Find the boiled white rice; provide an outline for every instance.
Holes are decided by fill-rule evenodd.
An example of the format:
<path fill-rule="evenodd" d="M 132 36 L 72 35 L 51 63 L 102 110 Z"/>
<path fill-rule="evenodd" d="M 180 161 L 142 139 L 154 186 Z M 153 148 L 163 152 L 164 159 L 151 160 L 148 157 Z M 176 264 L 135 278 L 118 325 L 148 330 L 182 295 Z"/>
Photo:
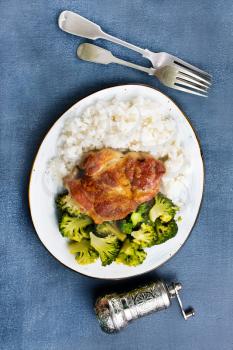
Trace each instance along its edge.
<path fill-rule="evenodd" d="M 100 101 L 90 106 L 80 115 L 73 115 L 65 120 L 64 125 L 59 136 L 57 146 L 57 155 L 49 163 L 49 172 L 58 185 L 62 186 L 62 180 L 80 160 L 86 151 L 108 147 L 124 150 L 141 151 L 147 151 L 157 158 L 165 157 L 168 159 L 165 161 L 166 173 L 162 179 L 161 191 L 174 201 L 177 204 L 181 206 L 186 202 L 188 194 L 187 190 L 190 176 L 190 166 L 175 120 L 169 115 L 169 111 L 154 101 L 142 97 L 138 97 L 127 101 L 123 101 L 116 98 L 106 101 Z"/>

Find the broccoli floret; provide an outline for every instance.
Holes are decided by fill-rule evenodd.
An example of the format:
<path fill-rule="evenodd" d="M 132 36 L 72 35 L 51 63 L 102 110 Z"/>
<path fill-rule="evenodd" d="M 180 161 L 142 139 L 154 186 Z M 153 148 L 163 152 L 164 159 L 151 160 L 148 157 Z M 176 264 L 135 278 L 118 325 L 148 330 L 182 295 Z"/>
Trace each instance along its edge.
<path fill-rule="evenodd" d="M 102 267 L 110 264 L 114 261 L 118 254 L 120 250 L 121 244 L 118 238 L 114 235 L 109 235 L 105 237 L 99 237 L 94 234 L 91 231 L 90 235 L 91 245 L 99 254 L 102 263 Z"/>
<path fill-rule="evenodd" d="M 181 222 L 182 221 L 182 217 L 180 215 L 176 220 L 177 222 Z"/>
<path fill-rule="evenodd" d="M 120 251 L 118 257 L 117 255 L 116 261 L 117 263 L 121 263 L 130 266 L 136 266 L 142 263 L 146 257 L 147 253 L 142 249 L 139 246 L 139 245 L 134 242 L 133 242 L 128 239 L 126 239 Z"/>
<path fill-rule="evenodd" d="M 177 234 L 178 228 L 178 227 L 174 219 L 167 223 L 161 222 L 163 221 L 159 218 L 158 217 L 155 221 L 155 228 L 157 235 L 156 243 L 154 244 L 161 244 L 168 240 L 172 238 Z"/>
<path fill-rule="evenodd" d="M 114 235 L 118 237 L 121 241 L 124 241 L 126 237 L 126 234 L 122 232 L 121 231 L 118 227 L 116 223 L 114 222 L 112 222 L 108 221 L 110 222 L 105 222 L 101 224 L 96 225 L 96 229 L 97 233 L 101 236 Z"/>
<path fill-rule="evenodd" d="M 135 227 L 140 223 L 144 221 L 144 219 L 141 213 L 137 212 L 133 212 L 131 215 L 131 219 L 133 226 L 134 227 Z"/>
<path fill-rule="evenodd" d="M 149 211 L 151 208 L 153 204 L 153 201 L 147 201 L 149 202 L 145 202 L 139 205 L 137 209 L 137 212 L 141 214 L 143 216 L 148 215 Z"/>
<path fill-rule="evenodd" d="M 144 248 L 146 247 L 150 247 L 156 244 L 157 235 L 154 229 L 151 225 L 143 223 L 138 231 L 134 231 L 130 234 L 134 237 L 133 242 L 137 243 L 140 247 Z"/>
<path fill-rule="evenodd" d="M 143 222 L 149 222 L 149 212 L 153 204 L 152 200 L 147 202 L 143 203 L 140 205 L 138 207 L 130 216 L 130 214 L 124 219 L 118 221 L 118 224 L 122 232 L 124 232 L 126 234 L 131 234 L 131 233 L 135 227 L 140 225 Z"/>
<path fill-rule="evenodd" d="M 150 201 L 143 203 L 139 205 L 137 209 L 131 215 L 131 219 L 134 225 L 134 227 L 141 222 L 148 222 L 149 220 L 149 212 L 153 204 L 153 201 Z"/>
<path fill-rule="evenodd" d="M 127 219 L 123 219 L 124 220 L 120 220 L 118 223 L 120 229 L 123 233 L 127 234 L 131 234 L 131 233 L 133 229 L 133 223 Z"/>
<path fill-rule="evenodd" d="M 73 242 L 69 243 L 69 250 L 71 254 L 76 254 L 76 256 L 75 258 L 78 263 L 82 265 L 90 264 L 95 262 L 98 257 L 99 256 L 97 251 L 90 245 L 90 240 L 86 239 L 83 239 L 79 242 Z"/>
<path fill-rule="evenodd" d="M 73 216 L 77 216 L 81 214 L 80 208 L 79 206 L 72 198 L 69 194 L 59 194 L 56 198 L 56 205 L 58 210 L 63 213 L 63 212 L 67 212 L 69 215 Z"/>
<path fill-rule="evenodd" d="M 89 238 L 87 227 L 89 225 L 92 223 L 92 219 L 89 217 L 84 215 L 77 217 L 70 216 L 69 214 L 65 213 L 64 213 L 59 223 L 59 229 L 61 233 L 63 236 L 75 241 L 80 242 L 82 238 Z"/>
<path fill-rule="evenodd" d="M 173 219 L 176 213 L 179 209 L 173 202 L 162 194 L 160 193 L 159 192 L 155 198 L 155 202 L 149 213 L 150 220 L 154 223 L 157 218 L 159 218 L 164 222 L 168 222 Z"/>

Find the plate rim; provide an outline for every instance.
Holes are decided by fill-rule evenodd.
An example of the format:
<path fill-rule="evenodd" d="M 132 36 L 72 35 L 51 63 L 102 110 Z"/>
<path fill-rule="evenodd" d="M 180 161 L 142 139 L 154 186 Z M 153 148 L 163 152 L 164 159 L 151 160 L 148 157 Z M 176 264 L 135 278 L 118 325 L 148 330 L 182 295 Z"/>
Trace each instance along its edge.
<path fill-rule="evenodd" d="M 178 105 L 173 99 L 164 93 L 150 85 L 138 83 L 127 83 L 125 84 L 116 84 L 112 86 L 98 90 L 86 96 L 79 99 L 73 104 L 63 113 L 58 117 L 45 134 L 39 146 L 33 159 L 31 170 L 29 174 L 28 195 L 28 200 L 31 220 L 35 231 L 38 237 L 41 244 L 49 253 L 52 257 L 66 268 L 74 272 L 86 277 L 99 280 L 107 280 L 111 281 L 122 280 L 130 279 L 136 277 L 149 273 L 157 269 L 162 266 L 168 261 L 176 255 L 185 244 L 188 240 L 195 226 L 200 215 L 201 209 L 203 204 L 205 183 L 206 178 L 205 165 L 200 139 L 189 118 L 186 114 Z M 31 186 L 34 166 L 43 143 L 50 131 L 60 119 L 63 115 L 69 111 L 78 103 L 94 95 L 99 92 L 111 89 L 116 87 L 120 87 L 124 88 L 130 86 L 143 86 L 151 89 L 164 96 L 172 102 L 176 106 L 188 123 L 192 130 L 194 134 L 198 144 L 199 149 L 202 162 L 203 176 L 202 188 L 201 195 L 201 199 L 196 217 L 192 227 L 186 238 L 176 252 L 168 257 L 166 260 L 157 266 L 150 269 L 146 271 L 138 273 L 132 276 L 120 277 L 112 277 L 110 278 L 91 276 L 84 273 L 76 270 L 68 266 L 61 261 L 56 257 L 50 251 L 44 244 L 40 238 L 35 226 L 33 218 L 30 199 L 31 197 Z"/>

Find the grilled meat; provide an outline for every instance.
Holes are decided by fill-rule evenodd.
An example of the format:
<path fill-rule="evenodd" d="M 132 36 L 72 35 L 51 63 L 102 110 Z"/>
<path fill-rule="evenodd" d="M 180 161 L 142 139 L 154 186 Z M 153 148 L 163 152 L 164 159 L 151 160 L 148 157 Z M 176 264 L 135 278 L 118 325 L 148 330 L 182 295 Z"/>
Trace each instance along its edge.
<path fill-rule="evenodd" d="M 153 198 L 159 192 L 160 180 L 165 171 L 163 163 L 147 153 L 139 152 L 132 152 L 124 153 L 108 148 L 102 150 L 89 152 L 80 166 L 79 165 L 80 172 L 74 176 L 74 174 L 65 178 L 64 182 L 72 197 L 79 205 L 81 209 L 93 219 L 95 223 L 101 223 L 105 221 L 118 220 L 123 218 L 136 209 L 138 205 Z"/>

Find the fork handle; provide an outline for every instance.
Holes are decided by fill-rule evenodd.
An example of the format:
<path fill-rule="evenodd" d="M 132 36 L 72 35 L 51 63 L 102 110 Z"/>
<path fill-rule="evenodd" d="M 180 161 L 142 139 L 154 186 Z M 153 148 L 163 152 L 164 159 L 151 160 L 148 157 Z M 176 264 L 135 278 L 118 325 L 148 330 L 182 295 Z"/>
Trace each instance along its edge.
<path fill-rule="evenodd" d="M 139 47 L 129 43 L 125 41 L 113 36 L 106 33 L 102 31 L 103 34 L 102 34 L 101 38 L 117 44 L 125 47 L 132 50 L 137 52 L 144 56 L 145 54 L 145 50 Z"/>
<path fill-rule="evenodd" d="M 112 63 L 114 63 L 125 66 L 141 71 L 142 71 L 150 75 L 154 75 L 155 71 L 155 69 L 153 68 L 149 68 L 132 63 L 118 58 L 114 56 L 113 55 Z"/>

